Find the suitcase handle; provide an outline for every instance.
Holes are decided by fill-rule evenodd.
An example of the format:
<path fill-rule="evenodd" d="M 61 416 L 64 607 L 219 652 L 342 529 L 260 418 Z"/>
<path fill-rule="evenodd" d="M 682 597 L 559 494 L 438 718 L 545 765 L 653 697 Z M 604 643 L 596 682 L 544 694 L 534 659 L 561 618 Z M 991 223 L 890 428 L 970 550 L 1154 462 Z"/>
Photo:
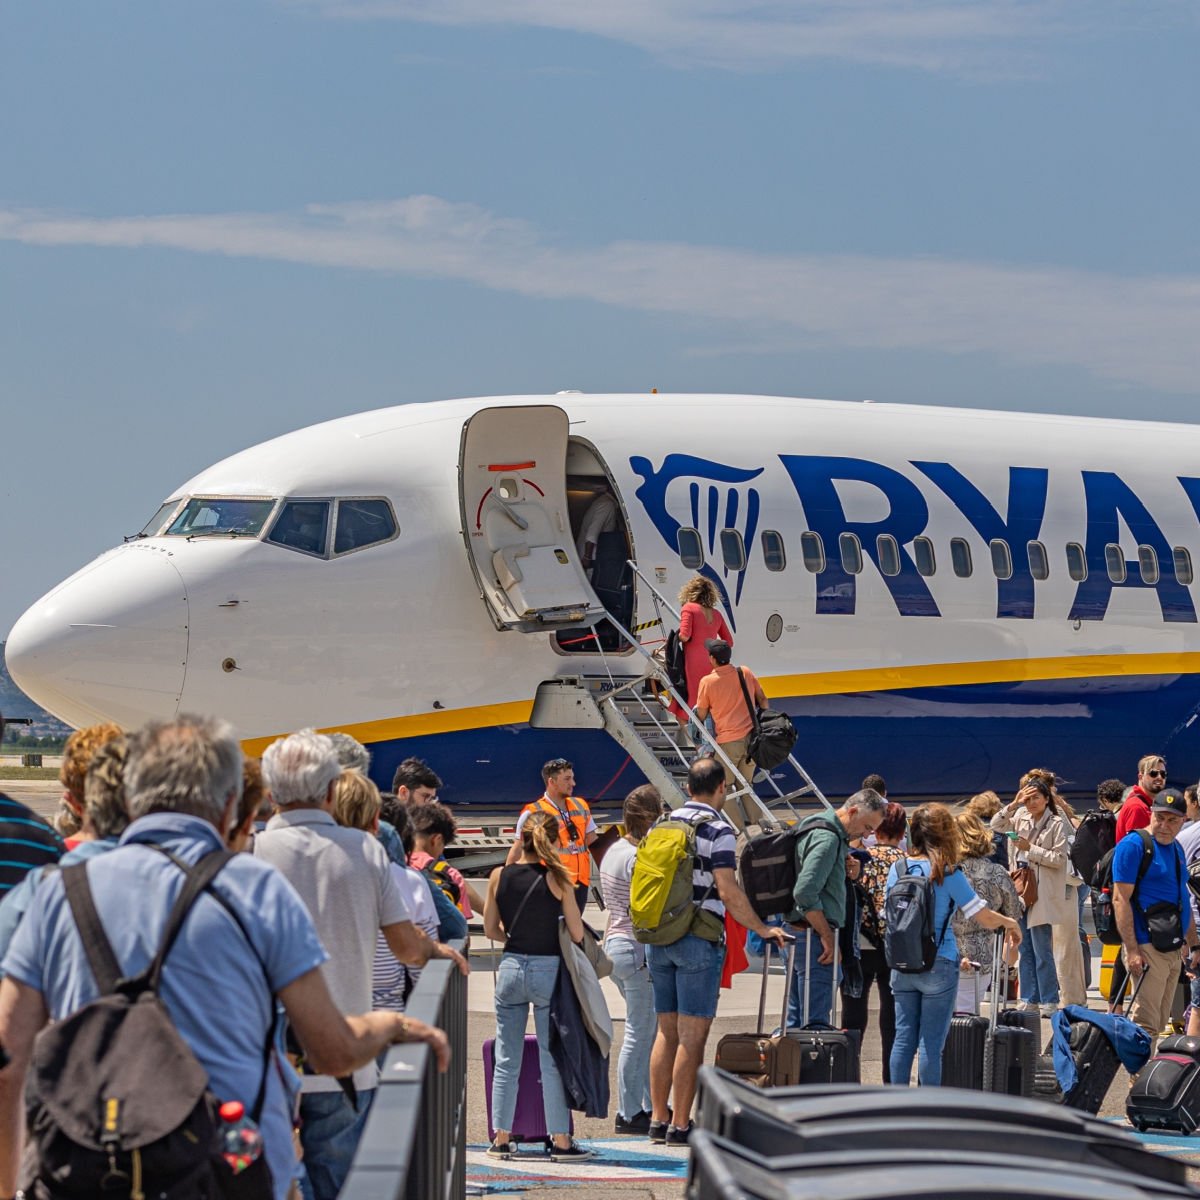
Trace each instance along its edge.
<path fill-rule="evenodd" d="M 765 1035 L 765 1021 L 766 999 L 771 957 L 775 948 L 774 941 L 764 940 L 764 951 L 762 975 L 756 1032 Z M 782 1013 L 779 1026 L 781 1032 L 786 1032 L 787 1009 L 796 967 L 796 938 L 789 935 L 787 939 L 788 945 Z"/>

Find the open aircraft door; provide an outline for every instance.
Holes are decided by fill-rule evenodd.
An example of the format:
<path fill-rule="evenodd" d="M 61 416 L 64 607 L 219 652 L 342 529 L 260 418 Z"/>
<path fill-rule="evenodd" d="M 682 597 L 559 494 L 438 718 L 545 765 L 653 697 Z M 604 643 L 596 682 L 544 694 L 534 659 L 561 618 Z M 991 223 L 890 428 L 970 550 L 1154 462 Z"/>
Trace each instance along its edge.
<path fill-rule="evenodd" d="M 473 572 L 497 628 L 534 632 L 586 626 L 604 614 L 579 561 L 571 529 L 566 496 L 566 457 L 570 422 L 565 412 L 554 405 L 484 409 L 464 424 L 460 450 L 460 499 L 464 536 Z"/>

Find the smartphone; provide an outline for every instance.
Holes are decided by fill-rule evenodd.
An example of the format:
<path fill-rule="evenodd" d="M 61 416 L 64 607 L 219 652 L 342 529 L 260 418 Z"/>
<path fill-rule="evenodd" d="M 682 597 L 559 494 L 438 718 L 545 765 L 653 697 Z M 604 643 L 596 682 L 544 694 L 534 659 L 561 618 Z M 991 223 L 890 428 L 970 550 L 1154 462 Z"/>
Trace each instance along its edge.
<path fill-rule="evenodd" d="M 1015 841 L 1019 839 L 1020 835 L 1017 831 L 1011 830 L 1007 832 L 1007 836 L 1010 840 Z"/>

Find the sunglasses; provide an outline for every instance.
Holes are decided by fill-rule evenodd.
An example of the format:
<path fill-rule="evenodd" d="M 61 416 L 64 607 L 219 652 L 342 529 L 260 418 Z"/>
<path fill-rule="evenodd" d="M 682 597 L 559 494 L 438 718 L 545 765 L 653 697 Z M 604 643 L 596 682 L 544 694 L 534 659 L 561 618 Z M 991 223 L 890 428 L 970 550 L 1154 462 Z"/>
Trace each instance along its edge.
<path fill-rule="evenodd" d="M 1167 772 L 1164 770 L 1150 770 L 1146 772 L 1148 777 L 1153 778 L 1166 778 Z"/>

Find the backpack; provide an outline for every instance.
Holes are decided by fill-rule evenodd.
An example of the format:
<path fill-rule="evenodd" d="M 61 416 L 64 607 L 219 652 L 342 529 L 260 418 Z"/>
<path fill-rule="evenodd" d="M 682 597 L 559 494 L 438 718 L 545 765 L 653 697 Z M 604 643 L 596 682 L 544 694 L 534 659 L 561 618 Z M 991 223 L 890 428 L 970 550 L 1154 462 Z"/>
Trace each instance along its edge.
<path fill-rule="evenodd" d="M 448 863 L 444 858 L 430 861 L 422 869 L 422 874 L 452 902 L 456 908 L 460 906 L 461 890 L 458 884 L 450 874 L 450 868 Z"/>
<path fill-rule="evenodd" d="M 148 1195 L 158 1200 L 245 1200 L 272 1194 L 270 1171 L 262 1154 L 235 1176 L 221 1153 L 219 1103 L 209 1089 L 208 1074 L 173 1023 L 158 993 L 164 963 L 193 903 L 233 855 L 215 850 L 187 869 L 187 879 L 169 915 L 159 948 L 150 964 L 136 977 L 124 977 L 97 913 L 83 862 L 62 869 L 64 890 L 101 996 L 39 1032 L 34 1042 L 26 1093 L 27 1126 L 34 1155 L 32 1183 L 25 1183 L 26 1194 L 36 1200 L 91 1200 L 100 1195 L 122 1200 Z M 258 1117 L 265 1093 L 266 1070 L 251 1115 Z"/>
<path fill-rule="evenodd" d="M 1122 940 L 1116 921 L 1113 900 L 1113 870 L 1112 863 L 1116 847 L 1114 846 L 1098 862 L 1091 876 L 1093 920 L 1097 935 L 1104 945 L 1120 945 Z M 1153 856 L 1152 838 L 1146 829 L 1135 830 L 1143 840 L 1143 854 L 1135 880 L 1135 891 L 1151 864 Z"/>
<path fill-rule="evenodd" d="M 681 640 L 678 630 L 673 629 L 668 633 L 665 644 L 663 665 L 669 680 L 674 689 L 682 694 L 686 701 L 687 693 L 687 683 L 685 665 L 685 643 Z"/>
<path fill-rule="evenodd" d="M 725 924 L 716 914 L 703 909 L 694 896 L 693 876 L 696 856 L 696 827 L 712 818 L 703 813 L 694 817 L 669 815 L 659 818 L 638 845 L 631 878 L 629 911 L 636 941 L 647 944 L 668 945 L 691 933 L 710 941 L 721 941 Z M 715 887 L 715 879 L 701 899 L 707 899 Z"/>
<path fill-rule="evenodd" d="M 940 946 L 944 940 L 955 905 L 951 900 L 940 931 L 934 935 L 934 915 L 936 903 L 936 886 L 931 877 L 913 872 L 910 861 L 905 857 L 905 874 L 899 875 L 887 894 L 885 902 L 884 950 L 888 966 L 902 974 L 927 973 L 934 966 Z"/>
<path fill-rule="evenodd" d="M 796 824 L 780 829 L 772 829 L 758 834 L 748 840 L 742 851 L 739 863 L 739 882 L 756 914 L 764 921 L 769 917 L 788 913 L 794 908 L 793 896 L 798 874 L 798 843 L 811 831 L 819 827 L 830 828 L 822 814 L 812 814 Z"/>
<path fill-rule="evenodd" d="M 1116 815 L 1106 811 L 1099 810 L 1085 813 L 1074 833 L 1074 839 L 1069 854 L 1071 863 L 1082 880 L 1086 881 L 1091 879 L 1098 863 L 1107 854 L 1114 849 L 1116 842 Z"/>
<path fill-rule="evenodd" d="M 752 701 L 740 666 L 737 673 L 744 699 L 752 719 L 753 727 L 749 737 L 746 754 L 748 759 L 758 768 L 769 770 L 780 765 L 788 759 L 797 739 L 797 732 L 791 719 L 786 713 L 768 709 L 759 709 Z"/>

